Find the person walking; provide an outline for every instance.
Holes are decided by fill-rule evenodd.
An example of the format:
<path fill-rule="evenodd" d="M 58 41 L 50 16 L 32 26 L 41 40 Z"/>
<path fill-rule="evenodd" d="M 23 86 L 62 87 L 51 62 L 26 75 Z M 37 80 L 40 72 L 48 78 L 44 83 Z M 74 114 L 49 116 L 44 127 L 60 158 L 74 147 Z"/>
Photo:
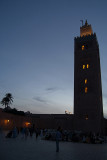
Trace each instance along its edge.
<path fill-rule="evenodd" d="M 60 141 L 62 136 L 61 133 L 61 128 L 59 126 L 56 133 L 56 152 L 59 152 L 59 141 Z"/>

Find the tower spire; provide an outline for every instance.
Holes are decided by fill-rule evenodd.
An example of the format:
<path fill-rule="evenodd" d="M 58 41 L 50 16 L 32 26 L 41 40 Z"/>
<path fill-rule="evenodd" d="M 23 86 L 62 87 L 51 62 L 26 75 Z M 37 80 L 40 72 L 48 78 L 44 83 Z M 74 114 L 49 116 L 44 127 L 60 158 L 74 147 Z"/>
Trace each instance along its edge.
<path fill-rule="evenodd" d="M 87 19 L 85 22 L 85 25 L 82 25 L 82 27 L 80 27 L 80 36 L 82 36 L 80 37 L 89 35 L 93 34 L 92 28 L 91 25 L 88 24 Z"/>
<path fill-rule="evenodd" d="M 87 20 L 86 18 L 85 25 L 86 26 L 88 26 Z"/>

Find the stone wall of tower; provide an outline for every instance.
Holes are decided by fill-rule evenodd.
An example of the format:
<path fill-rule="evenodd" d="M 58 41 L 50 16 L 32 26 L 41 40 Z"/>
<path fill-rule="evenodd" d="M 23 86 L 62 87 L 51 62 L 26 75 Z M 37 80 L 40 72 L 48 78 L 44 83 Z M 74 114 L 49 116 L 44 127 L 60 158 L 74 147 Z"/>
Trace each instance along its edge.
<path fill-rule="evenodd" d="M 75 124 L 76 128 L 80 128 L 78 127 L 81 126 L 80 129 L 84 130 L 85 129 L 87 128 L 87 131 L 101 132 L 101 128 L 103 116 L 102 97 L 101 75 L 100 66 L 99 50 L 99 46 L 97 41 L 96 34 L 91 34 L 91 35 L 80 37 L 75 38 L 75 42 L 74 61 L 74 106 Z M 87 80 L 87 81 L 85 84 L 85 80 Z"/>

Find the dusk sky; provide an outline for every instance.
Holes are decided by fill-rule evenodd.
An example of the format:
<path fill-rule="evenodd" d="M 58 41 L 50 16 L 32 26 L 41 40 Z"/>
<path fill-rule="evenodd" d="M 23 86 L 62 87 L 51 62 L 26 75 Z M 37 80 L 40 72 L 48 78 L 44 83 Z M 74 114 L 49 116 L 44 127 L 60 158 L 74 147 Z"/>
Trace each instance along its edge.
<path fill-rule="evenodd" d="M 84 0 L 79 1 L 75 0 L 0 0 L 0 102 L 6 93 L 12 93 L 14 100 L 13 104 L 10 106 L 13 108 L 17 108 L 18 110 L 29 111 L 32 113 L 65 113 L 65 109 L 73 113 L 74 101 L 74 37 L 80 36 L 80 28 L 81 24 L 80 20 L 85 21 L 87 18 L 88 23 L 92 25 L 93 32 L 96 33 L 99 45 L 100 53 L 100 57 L 102 81 L 103 103 L 103 108 L 105 117 L 107 117 L 107 22 L 106 18 L 107 14 L 107 1 L 103 0 L 92 0 L 88 1 Z M 0 107 L 4 108 L 1 104 Z"/>

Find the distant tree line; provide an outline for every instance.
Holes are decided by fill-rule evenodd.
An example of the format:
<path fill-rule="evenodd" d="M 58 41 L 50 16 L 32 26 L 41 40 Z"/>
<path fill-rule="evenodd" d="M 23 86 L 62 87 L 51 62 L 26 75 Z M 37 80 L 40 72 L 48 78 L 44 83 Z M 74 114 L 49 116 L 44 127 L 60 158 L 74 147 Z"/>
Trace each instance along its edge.
<path fill-rule="evenodd" d="M 13 108 L 9 109 L 11 108 L 7 109 L 5 107 L 4 112 L 11 113 L 17 115 L 25 115 L 25 112 L 23 111 L 19 111 L 15 108 L 11 109 Z"/>

